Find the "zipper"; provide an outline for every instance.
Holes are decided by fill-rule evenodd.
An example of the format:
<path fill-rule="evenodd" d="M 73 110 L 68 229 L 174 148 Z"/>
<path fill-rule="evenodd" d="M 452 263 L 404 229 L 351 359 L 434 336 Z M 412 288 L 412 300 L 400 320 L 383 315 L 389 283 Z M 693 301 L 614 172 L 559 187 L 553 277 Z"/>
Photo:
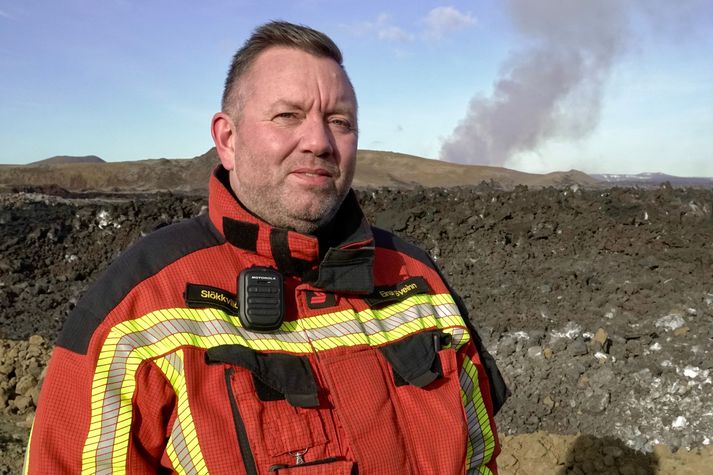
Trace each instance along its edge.
<path fill-rule="evenodd" d="M 337 457 L 329 457 L 327 458 L 321 459 L 309 462 L 304 462 L 300 463 L 299 461 L 295 464 L 291 465 L 287 464 L 276 464 L 269 467 L 269 472 L 276 472 L 283 469 L 293 468 L 298 467 L 300 468 L 310 466 L 320 465 L 325 464 L 332 463 L 343 460 Z"/>
<path fill-rule="evenodd" d="M 237 441 L 244 464 L 247 475 L 258 475 L 257 469 L 252 451 L 250 447 L 244 422 L 240 414 L 236 399 L 233 392 L 231 379 L 235 368 L 229 367 L 224 371 L 226 385 L 236 431 L 237 435 Z"/>

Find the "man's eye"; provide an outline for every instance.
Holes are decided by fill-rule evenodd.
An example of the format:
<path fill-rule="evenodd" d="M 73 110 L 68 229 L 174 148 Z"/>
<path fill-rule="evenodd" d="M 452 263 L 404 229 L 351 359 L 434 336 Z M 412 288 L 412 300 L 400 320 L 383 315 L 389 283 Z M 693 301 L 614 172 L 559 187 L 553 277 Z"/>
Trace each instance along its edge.
<path fill-rule="evenodd" d="M 352 131 L 353 129 L 351 122 L 345 119 L 339 118 L 331 118 L 330 120 L 329 118 L 329 123 L 333 128 L 337 128 L 341 130 L 348 131 Z"/>
<path fill-rule="evenodd" d="M 297 113 L 293 112 L 284 112 L 276 114 L 273 118 L 273 120 L 282 121 L 293 121 L 298 119 Z"/>

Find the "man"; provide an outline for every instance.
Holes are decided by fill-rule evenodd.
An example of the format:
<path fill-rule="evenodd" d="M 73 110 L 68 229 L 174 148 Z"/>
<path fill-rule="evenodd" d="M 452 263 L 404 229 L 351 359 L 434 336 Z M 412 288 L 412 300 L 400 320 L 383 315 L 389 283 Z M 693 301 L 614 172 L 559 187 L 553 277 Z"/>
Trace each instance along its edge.
<path fill-rule="evenodd" d="M 225 86 L 222 109 L 212 120 L 212 133 L 221 162 L 210 179 L 209 215 L 161 229 L 139 242 L 118 259 L 84 297 L 66 323 L 50 363 L 28 449 L 26 468 L 29 473 L 346 474 L 423 474 L 494 473 L 499 446 L 492 417 L 506 392 L 496 368 L 468 324 L 467 316 L 426 253 L 366 223 L 350 188 L 355 169 L 357 144 L 357 101 L 337 46 L 321 32 L 284 22 L 273 22 L 259 27 L 235 56 Z"/>

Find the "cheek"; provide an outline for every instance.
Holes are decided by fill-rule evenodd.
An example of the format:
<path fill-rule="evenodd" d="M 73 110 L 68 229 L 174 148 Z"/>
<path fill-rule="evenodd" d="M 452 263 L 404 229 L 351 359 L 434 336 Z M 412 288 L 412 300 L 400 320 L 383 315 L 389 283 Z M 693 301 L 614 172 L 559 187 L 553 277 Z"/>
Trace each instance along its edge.
<path fill-rule="evenodd" d="M 237 146 L 242 147 L 250 151 L 253 155 L 267 157 L 276 157 L 288 150 L 294 147 L 294 132 L 286 129 L 280 129 L 269 123 L 261 123 L 250 126 L 246 126 L 241 129 L 238 135 Z"/>
<path fill-rule="evenodd" d="M 352 137 L 343 137 L 338 139 L 337 137 L 336 144 L 339 151 L 340 161 L 339 167 L 342 169 L 354 168 L 356 160 L 357 142 L 356 138 Z"/>
<path fill-rule="evenodd" d="M 283 133 L 278 133 L 258 127 L 243 130 L 236 144 L 237 150 L 236 170 L 246 177 L 254 177 L 259 181 L 265 181 L 267 177 L 274 174 L 291 150 L 290 137 Z"/>

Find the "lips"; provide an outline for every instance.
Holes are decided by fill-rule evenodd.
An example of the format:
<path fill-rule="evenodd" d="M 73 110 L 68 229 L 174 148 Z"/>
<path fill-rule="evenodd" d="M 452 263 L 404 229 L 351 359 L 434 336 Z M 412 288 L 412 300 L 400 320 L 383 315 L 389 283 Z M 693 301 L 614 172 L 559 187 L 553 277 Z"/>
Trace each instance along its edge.
<path fill-rule="evenodd" d="M 322 168 L 300 168 L 292 171 L 293 174 L 297 174 L 302 175 L 309 177 L 331 177 L 334 175 L 327 170 Z"/>

